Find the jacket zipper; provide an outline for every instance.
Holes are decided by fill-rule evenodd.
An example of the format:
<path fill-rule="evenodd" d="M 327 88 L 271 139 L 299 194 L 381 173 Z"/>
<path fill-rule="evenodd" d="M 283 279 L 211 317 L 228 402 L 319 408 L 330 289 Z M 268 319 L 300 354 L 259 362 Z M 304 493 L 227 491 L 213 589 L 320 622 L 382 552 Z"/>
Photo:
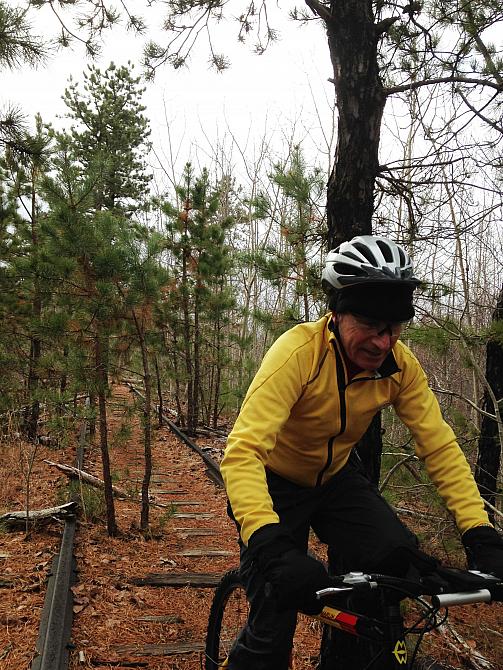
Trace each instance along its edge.
<path fill-rule="evenodd" d="M 319 471 L 316 482 L 316 486 L 321 486 L 324 474 L 327 471 L 331 464 L 333 459 L 333 444 L 336 438 L 343 434 L 346 428 L 346 423 L 347 419 L 346 414 L 346 404 L 345 391 L 346 387 L 345 372 L 343 361 L 335 341 L 333 341 L 336 363 L 337 384 L 338 388 L 340 408 L 340 429 L 338 433 L 330 438 L 327 444 L 327 456 L 326 461 L 322 469 Z"/>
<path fill-rule="evenodd" d="M 319 472 L 316 481 L 316 486 L 321 486 L 324 475 L 332 463 L 334 447 L 333 446 L 335 439 L 345 432 L 347 421 L 347 413 L 345 392 L 347 387 L 353 383 L 367 381 L 373 381 L 377 379 L 383 379 L 400 370 L 396 364 L 393 356 L 394 368 L 388 371 L 383 375 L 378 372 L 374 376 L 370 377 L 357 378 L 346 383 L 346 375 L 343 360 L 337 344 L 337 336 L 332 342 L 335 354 L 336 364 L 337 383 L 339 396 L 340 408 L 340 418 L 341 422 L 339 432 L 328 440 L 327 447 L 327 456 L 326 461 L 323 467 Z"/>

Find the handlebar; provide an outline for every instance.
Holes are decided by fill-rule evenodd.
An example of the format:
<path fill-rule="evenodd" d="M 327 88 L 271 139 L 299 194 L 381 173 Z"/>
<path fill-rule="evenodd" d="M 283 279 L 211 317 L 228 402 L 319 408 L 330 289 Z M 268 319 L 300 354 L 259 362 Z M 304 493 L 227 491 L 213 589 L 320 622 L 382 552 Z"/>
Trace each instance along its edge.
<path fill-rule="evenodd" d="M 317 591 L 317 598 L 322 599 L 332 596 L 343 596 L 353 592 L 380 589 L 388 589 L 401 593 L 400 600 L 408 597 L 417 598 L 430 596 L 433 607 L 438 609 L 455 605 L 489 602 L 503 602 L 503 581 L 492 575 L 474 571 L 467 571 L 450 568 L 439 568 L 438 573 L 422 576 L 419 581 L 378 574 L 366 574 L 362 572 L 353 572 L 330 578 L 334 585 Z"/>

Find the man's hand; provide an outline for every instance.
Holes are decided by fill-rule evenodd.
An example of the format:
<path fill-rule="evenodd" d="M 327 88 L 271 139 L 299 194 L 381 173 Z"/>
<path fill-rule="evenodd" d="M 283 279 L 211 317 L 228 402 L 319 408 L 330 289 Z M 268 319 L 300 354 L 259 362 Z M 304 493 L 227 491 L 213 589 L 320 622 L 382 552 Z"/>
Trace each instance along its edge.
<path fill-rule="evenodd" d="M 284 554 L 268 561 L 262 572 L 267 582 L 271 584 L 272 595 L 277 599 L 278 609 L 296 609 L 308 614 L 319 614 L 323 608 L 323 604 L 315 595 L 316 591 L 329 586 L 328 574 L 321 562 L 294 548 Z"/>
<path fill-rule="evenodd" d="M 297 548 L 291 538 L 282 531 L 279 524 L 272 524 L 261 528 L 251 536 L 248 547 L 259 570 L 262 574 L 266 583 L 270 584 L 271 594 L 276 600 L 279 610 L 292 609 L 299 610 L 308 614 L 318 614 L 323 608 L 322 602 L 316 598 L 315 592 L 330 585 L 328 574 L 321 562 L 307 555 Z"/>
<path fill-rule="evenodd" d="M 493 528 L 489 526 L 479 526 L 466 531 L 462 536 L 462 540 L 467 556 L 469 568 L 478 570 L 484 573 L 491 573 L 503 580 L 503 540 L 499 533 Z"/>

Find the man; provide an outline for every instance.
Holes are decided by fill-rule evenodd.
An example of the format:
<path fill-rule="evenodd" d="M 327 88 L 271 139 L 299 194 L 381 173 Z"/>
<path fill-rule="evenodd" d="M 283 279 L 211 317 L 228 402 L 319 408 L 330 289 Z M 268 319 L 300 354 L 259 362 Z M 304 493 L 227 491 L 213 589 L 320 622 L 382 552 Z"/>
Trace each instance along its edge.
<path fill-rule="evenodd" d="M 248 623 L 229 656 L 228 670 L 286 670 L 296 619 L 296 611 L 317 612 L 320 607 L 313 593 L 327 584 L 327 573 L 320 562 L 306 554 L 310 528 L 328 548 L 329 565 L 364 571 L 406 572 L 406 567 L 390 559 L 402 549 L 416 551 L 417 541 L 350 458 L 353 447 L 362 437 L 376 412 L 391 404 L 413 435 L 416 452 L 455 519 L 474 567 L 503 576 L 503 541 L 490 524 L 468 464 L 450 427 L 446 424 L 419 362 L 399 339 L 402 324 L 414 317 L 412 294 L 417 284 L 408 254 L 402 247 L 381 236 L 358 236 L 328 254 L 322 277 L 331 312 L 317 322 L 303 323 L 283 334 L 268 351 L 249 389 L 230 437 L 221 467 L 231 511 L 240 533 L 242 573 L 251 607 Z"/>

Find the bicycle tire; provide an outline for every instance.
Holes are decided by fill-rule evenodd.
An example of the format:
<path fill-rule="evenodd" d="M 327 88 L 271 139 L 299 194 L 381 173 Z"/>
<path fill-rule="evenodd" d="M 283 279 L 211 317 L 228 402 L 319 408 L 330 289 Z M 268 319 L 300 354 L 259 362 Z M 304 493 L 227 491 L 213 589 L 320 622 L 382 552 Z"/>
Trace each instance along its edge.
<path fill-rule="evenodd" d="M 225 573 L 215 590 L 208 621 L 205 649 L 205 670 L 218 670 L 223 667 L 231 647 L 239 632 L 244 625 L 248 615 L 249 607 L 244 588 L 237 569 L 233 569 Z"/>

